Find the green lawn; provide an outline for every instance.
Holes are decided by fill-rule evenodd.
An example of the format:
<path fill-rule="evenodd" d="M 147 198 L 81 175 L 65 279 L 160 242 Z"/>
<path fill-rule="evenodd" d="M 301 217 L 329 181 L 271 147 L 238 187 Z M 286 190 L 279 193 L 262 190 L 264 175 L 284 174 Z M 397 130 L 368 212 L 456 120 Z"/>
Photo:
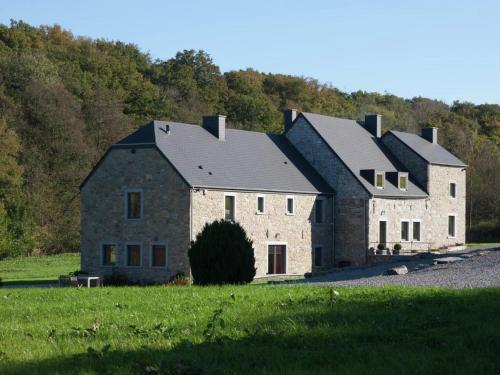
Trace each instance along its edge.
<path fill-rule="evenodd" d="M 280 286 L 250 285 L 221 287 L 135 287 L 88 289 L 0 289 L 0 374 L 85 374 L 172 373 L 179 374 L 202 373 L 359 374 L 376 373 L 500 374 L 500 289 L 455 290 L 422 288 L 416 289 L 398 287 L 374 289 L 364 288 L 332 288 L 309 286 Z"/>
<path fill-rule="evenodd" d="M 59 275 L 67 274 L 80 268 L 80 256 L 77 252 L 57 255 L 47 256 L 38 256 L 11 258 L 0 260 L 0 277 L 5 284 L 40 283 L 51 281 L 56 281 Z"/>

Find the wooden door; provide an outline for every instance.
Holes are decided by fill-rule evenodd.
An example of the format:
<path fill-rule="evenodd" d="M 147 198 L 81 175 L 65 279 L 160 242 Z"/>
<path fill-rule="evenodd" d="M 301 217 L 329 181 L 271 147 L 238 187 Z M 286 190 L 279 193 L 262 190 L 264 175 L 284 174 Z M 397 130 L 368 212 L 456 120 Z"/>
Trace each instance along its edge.
<path fill-rule="evenodd" d="M 379 224 L 379 243 L 385 245 L 387 241 L 387 221 L 380 221 Z"/>
<path fill-rule="evenodd" d="M 268 245 L 268 274 L 282 274 L 286 273 L 286 245 Z"/>

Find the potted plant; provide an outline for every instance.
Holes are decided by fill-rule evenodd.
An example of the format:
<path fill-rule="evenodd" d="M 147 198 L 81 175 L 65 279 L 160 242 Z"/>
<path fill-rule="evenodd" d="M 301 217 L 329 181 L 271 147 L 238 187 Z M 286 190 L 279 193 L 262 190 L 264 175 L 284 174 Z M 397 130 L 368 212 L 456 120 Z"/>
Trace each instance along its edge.
<path fill-rule="evenodd" d="M 401 244 L 397 243 L 394 245 L 393 254 L 394 255 L 399 255 L 402 248 Z"/>
<path fill-rule="evenodd" d="M 377 245 L 377 254 L 382 255 L 386 255 L 384 254 L 385 252 L 385 245 L 381 243 Z"/>

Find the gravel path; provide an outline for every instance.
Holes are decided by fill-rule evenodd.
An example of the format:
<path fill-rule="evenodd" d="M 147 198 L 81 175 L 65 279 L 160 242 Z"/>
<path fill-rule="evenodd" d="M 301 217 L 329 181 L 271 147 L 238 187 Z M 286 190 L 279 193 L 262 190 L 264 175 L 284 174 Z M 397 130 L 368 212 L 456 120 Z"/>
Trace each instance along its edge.
<path fill-rule="evenodd" d="M 500 248 L 466 253 L 455 254 L 452 256 L 461 258 L 461 260 L 446 264 L 439 264 L 433 265 L 434 261 L 445 256 L 434 256 L 427 259 L 419 259 L 415 255 L 415 260 L 394 262 L 371 266 L 366 268 L 348 269 L 327 274 L 304 280 L 304 282 L 322 285 L 355 286 L 374 286 L 393 285 L 416 286 L 433 286 L 457 288 L 500 287 Z M 403 275 L 388 276 L 383 274 L 391 267 L 406 265 L 410 273 Z"/>

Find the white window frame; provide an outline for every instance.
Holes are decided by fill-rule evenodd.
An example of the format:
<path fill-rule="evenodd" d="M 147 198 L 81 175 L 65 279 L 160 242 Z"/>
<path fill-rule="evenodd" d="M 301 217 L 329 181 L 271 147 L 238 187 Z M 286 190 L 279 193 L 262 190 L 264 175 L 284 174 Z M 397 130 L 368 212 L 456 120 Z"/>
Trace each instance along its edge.
<path fill-rule="evenodd" d="M 324 249 L 323 245 L 319 244 L 317 244 L 313 246 L 313 266 L 316 267 L 322 267 L 324 263 L 324 254 L 323 249 Z M 316 250 L 317 248 L 321 248 L 322 249 L 321 260 L 322 265 L 317 265 L 316 262 Z"/>
<path fill-rule="evenodd" d="M 108 268 L 116 267 L 118 264 L 118 242 L 112 241 L 101 241 L 99 244 L 99 248 L 100 266 L 103 267 L 110 267 Z M 115 263 L 112 265 L 105 265 L 104 263 L 103 250 L 103 246 L 106 245 L 114 245 L 115 247 Z"/>
<path fill-rule="evenodd" d="M 295 215 L 296 210 L 295 201 L 295 197 L 292 195 L 287 195 L 285 201 L 285 209 L 286 215 L 291 216 Z M 288 209 L 288 200 L 291 199 L 292 201 L 292 206 L 293 212 L 289 212 Z"/>
<path fill-rule="evenodd" d="M 374 183 L 375 187 L 378 189 L 384 189 L 385 183 L 385 173 L 383 172 L 375 172 Z M 377 183 L 377 176 L 380 175 L 382 176 L 382 186 L 378 186 Z"/>
<path fill-rule="evenodd" d="M 285 245 L 285 273 L 281 274 L 271 274 L 265 273 L 268 275 L 284 275 L 288 274 L 289 267 L 288 263 L 289 251 L 288 243 L 283 241 L 269 241 L 271 242 L 266 242 L 266 250 L 265 248 L 266 254 L 266 261 L 265 265 L 266 269 L 268 269 L 269 261 L 269 245 Z"/>
<path fill-rule="evenodd" d="M 150 243 L 150 267 L 153 268 L 158 269 L 156 268 L 163 269 L 168 268 L 169 262 L 168 256 L 169 254 L 167 242 L 162 242 L 156 241 Z M 158 245 L 166 247 L 165 248 L 165 266 L 154 266 L 153 263 L 153 247 Z"/>
<path fill-rule="evenodd" d="M 325 224 L 326 220 L 325 209 L 325 204 L 326 198 L 324 197 L 316 197 L 314 204 L 314 221 L 313 221 L 315 224 Z M 321 217 L 322 221 L 319 223 L 316 220 L 316 201 L 318 201 L 320 200 L 324 203 L 322 204 Z"/>
<path fill-rule="evenodd" d="M 410 235 L 411 242 L 422 242 L 422 220 L 420 219 L 413 219 L 411 222 L 411 237 Z M 415 240 L 413 234 L 413 223 L 416 222 L 420 223 L 420 238 L 419 240 Z"/>
<path fill-rule="evenodd" d="M 381 217 L 383 218 L 379 218 L 378 223 L 378 228 L 377 226 L 378 233 L 377 244 L 376 246 L 381 243 L 380 240 L 380 222 L 385 222 L 386 224 L 386 243 L 385 241 L 386 246 L 389 242 L 388 240 L 389 236 L 389 227 L 388 223 L 389 223 L 388 219 L 385 217 Z"/>
<path fill-rule="evenodd" d="M 398 188 L 402 191 L 407 191 L 408 189 L 408 183 L 409 181 L 408 174 L 398 174 Z M 400 184 L 401 181 L 400 180 L 401 178 L 405 178 L 406 182 L 406 188 L 402 188 Z"/>
<path fill-rule="evenodd" d="M 144 194 L 142 189 L 135 189 L 126 189 L 125 192 L 124 202 L 125 200 L 124 209 L 124 217 L 126 220 L 133 221 L 138 221 L 143 219 L 144 199 Z M 128 215 L 128 194 L 130 193 L 140 193 L 140 206 L 141 204 L 140 211 L 140 217 L 138 218 L 129 218 Z"/>
<path fill-rule="evenodd" d="M 138 268 L 142 267 L 143 261 L 142 262 L 143 254 L 143 244 L 140 242 L 132 241 L 128 241 L 124 243 L 125 261 L 124 266 L 128 268 Z M 131 246 L 130 245 L 135 246 L 133 245 L 138 245 L 140 248 L 140 264 L 137 266 L 129 266 L 128 263 L 128 246 Z"/>
<path fill-rule="evenodd" d="M 225 221 L 226 219 L 226 196 L 229 196 L 234 197 L 234 213 L 233 222 L 236 222 L 237 220 L 237 198 L 236 193 L 232 192 L 226 192 L 224 193 L 223 208 L 223 217 Z"/>
<path fill-rule="evenodd" d="M 448 186 L 448 195 L 450 199 L 456 199 L 457 195 L 457 184 L 454 180 L 450 180 Z M 452 196 L 451 193 L 451 185 L 454 184 L 455 188 L 455 196 Z"/>
<path fill-rule="evenodd" d="M 447 218 L 447 238 L 451 239 L 455 239 L 456 238 L 457 228 L 457 217 L 458 215 L 454 213 L 448 213 Z M 452 216 L 455 218 L 454 221 L 454 233 L 452 237 L 449 233 L 449 217 Z"/>
<path fill-rule="evenodd" d="M 266 210 L 265 194 L 258 194 L 257 197 L 257 201 L 256 214 L 261 215 L 265 214 Z M 259 211 L 259 198 L 262 198 L 263 200 L 263 211 Z"/>
<path fill-rule="evenodd" d="M 403 243 L 407 243 L 411 242 L 412 236 L 411 220 L 410 219 L 402 218 L 400 221 L 400 241 Z M 402 224 L 403 222 L 407 222 L 408 224 L 408 239 L 406 240 L 405 241 L 402 237 L 403 232 L 402 231 Z"/>

